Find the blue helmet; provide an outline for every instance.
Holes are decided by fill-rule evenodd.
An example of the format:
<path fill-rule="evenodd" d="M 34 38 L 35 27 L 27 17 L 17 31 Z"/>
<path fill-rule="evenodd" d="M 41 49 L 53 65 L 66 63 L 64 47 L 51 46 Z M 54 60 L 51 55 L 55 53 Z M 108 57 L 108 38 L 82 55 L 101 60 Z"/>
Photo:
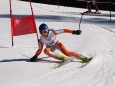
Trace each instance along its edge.
<path fill-rule="evenodd" d="M 39 26 L 39 31 L 41 34 L 42 30 L 44 30 L 48 31 L 48 26 L 44 23 Z"/>

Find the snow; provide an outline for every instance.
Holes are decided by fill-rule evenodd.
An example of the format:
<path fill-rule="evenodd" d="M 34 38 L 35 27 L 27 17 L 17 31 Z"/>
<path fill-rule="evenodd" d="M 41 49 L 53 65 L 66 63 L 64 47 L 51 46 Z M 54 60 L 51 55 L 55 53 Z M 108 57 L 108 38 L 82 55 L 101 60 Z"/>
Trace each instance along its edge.
<path fill-rule="evenodd" d="M 47 56 L 42 52 L 42 53 L 39 57 L 39 58 L 43 58 L 43 61 L 30 63 L 29 60 L 35 53 L 38 48 L 37 42 L 35 34 L 26 35 L 17 37 L 14 37 L 14 41 L 15 47 L 11 47 L 11 30 L 9 14 L 9 4 L 8 0 L 3 0 L 0 4 L 1 7 L 0 12 L 0 78 L 0 85 L 3 86 L 115 86 L 115 27 L 115 12 L 112 12 L 112 20 L 110 24 L 109 12 L 107 11 L 102 11 L 101 10 L 102 14 L 96 15 L 84 15 L 81 25 L 82 35 L 62 34 L 57 36 L 58 39 L 71 51 L 73 51 L 88 56 L 94 55 L 94 58 L 91 63 L 84 68 L 78 68 L 81 64 L 75 60 L 72 62 L 62 67 L 57 69 L 53 69 L 54 66 L 58 60 L 56 60 L 52 58 Z M 47 23 L 49 27 L 56 29 L 70 28 L 75 30 L 79 29 L 79 22 L 81 17 L 80 13 L 86 11 L 86 9 L 67 7 L 60 6 L 58 10 L 58 6 L 33 3 L 32 3 L 36 21 L 37 28 L 43 22 Z M 31 14 L 31 11 L 29 7 L 29 3 L 16 0 L 12 0 L 13 7 L 13 14 L 18 17 Z M 59 53 L 61 52 L 57 51 L 55 51 Z"/>

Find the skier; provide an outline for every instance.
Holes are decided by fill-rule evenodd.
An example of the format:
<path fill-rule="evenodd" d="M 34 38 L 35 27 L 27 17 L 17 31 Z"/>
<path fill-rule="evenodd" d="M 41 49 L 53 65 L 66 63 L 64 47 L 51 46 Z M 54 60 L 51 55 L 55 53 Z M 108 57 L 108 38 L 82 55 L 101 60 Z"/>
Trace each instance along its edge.
<path fill-rule="evenodd" d="M 84 12 L 85 13 L 91 13 L 100 14 L 98 7 L 95 0 L 87 0 L 87 5 L 88 11 Z M 93 5 L 96 11 L 94 12 L 91 11 L 91 5 Z"/>
<path fill-rule="evenodd" d="M 67 56 L 71 57 L 72 56 L 76 57 L 78 59 L 82 60 L 84 62 L 89 62 L 90 59 L 80 54 L 73 52 L 71 52 L 65 48 L 65 47 L 60 41 L 56 39 L 56 35 L 63 33 L 71 33 L 76 35 L 80 35 L 81 34 L 81 30 L 75 30 L 65 29 L 57 30 L 49 29 L 47 25 L 44 23 L 39 26 L 39 31 L 41 35 L 39 40 L 39 44 L 40 46 L 36 53 L 30 60 L 30 62 L 35 62 L 37 58 L 40 54 L 42 51 L 44 43 L 46 46 L 45 50 L 44 48 L 44 53 L 48 55 L 49 57 L 53 57 L 54 58 L 62 61 L 63 62 L 67 60 L 68 60 Z M 59 53 L 55 53 L 53 52 L 57 49 L 59 50 L 64 54 L 66 55 L 57 54 Z"/>

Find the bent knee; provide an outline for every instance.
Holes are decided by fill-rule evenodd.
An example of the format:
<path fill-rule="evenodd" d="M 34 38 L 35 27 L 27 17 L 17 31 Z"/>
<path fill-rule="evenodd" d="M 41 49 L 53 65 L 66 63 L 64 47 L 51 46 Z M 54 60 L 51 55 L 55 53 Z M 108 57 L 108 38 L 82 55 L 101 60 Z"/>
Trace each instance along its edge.
<path fill-rule="evenodd" d="M 44 51 L 45 54 L 48 54 L 50 52 L 50 48 L 45 48 Z"/>

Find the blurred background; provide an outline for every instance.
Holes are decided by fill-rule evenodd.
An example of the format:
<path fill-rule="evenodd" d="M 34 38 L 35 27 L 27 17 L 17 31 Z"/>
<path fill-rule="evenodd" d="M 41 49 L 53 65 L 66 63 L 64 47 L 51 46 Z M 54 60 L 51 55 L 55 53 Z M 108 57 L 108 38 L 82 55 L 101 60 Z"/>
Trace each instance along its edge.
<path fill-rule="evenodd" d="M 86 8 L 87 10 L 87 4 L 86 0 L 30 0 L 33 2 L 47 4 L 57 5 L 58 4 L 62 6 L 74 7 L 81 8 Z M 99 3 L 97 3 L 99 10 L 108 10 L 109 11 L 110 10 L 115 11 L 115 0 L 95 0 Z M 20 0 L 23 1 L 30 1 L 28 0 Z M 93 8 L 93 7 L 92 6 L 92 8 Z"/>

